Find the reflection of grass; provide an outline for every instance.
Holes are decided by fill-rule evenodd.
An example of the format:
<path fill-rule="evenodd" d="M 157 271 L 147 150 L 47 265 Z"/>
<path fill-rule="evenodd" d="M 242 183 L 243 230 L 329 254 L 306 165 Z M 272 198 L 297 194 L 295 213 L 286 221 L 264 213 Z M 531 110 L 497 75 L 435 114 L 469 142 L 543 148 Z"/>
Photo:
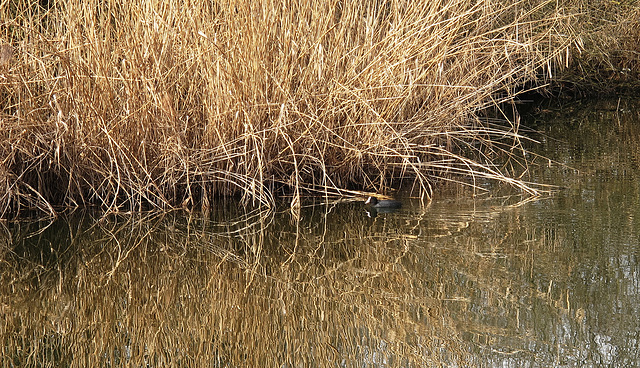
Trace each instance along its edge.
<path fill-rule="evenodd" d="M 152 2 L 100 2 L 87 6 L 71 1 L 41 2 L 16 1 L 0 9 L 0 18 L 6 20 L 0 32 L 0 101 L 2 120 L 0 154 L 1 214 L 29 205 L 51 213 L 54 205 L 95 204 L 110 210 L 124 208 L 213 206 L 217 195 L 239 194 L 249 201 L 270 205 L 281 190 L 293 194 L 296 205 L 301 189 L 339 193 L 341 189 L 382 190 L 399 177 L 412 177 L 429 196 L 434 178 L 462 175 L 503 180 L 526 191 L 534 190 L 523 182 L 509 179 L 482 154 L 509 152 L 519 138 L 517 125 L 497 127 L 480 122 L 476 112 L 512 97 L 516 87 L 552 73 L 556 61 L 562 64 L 572 37 L 561 32 L 569 18 L 546 1 L 474 2 L 456 1 L 445 4 L 426 2 L 318 2 L 310 0 L 293 4 L 234 1 L 228 3 L 192 2 L 186 12 L 181 3 Z"/>
<path fill-rule="evenodd" d="M 457 297 L 446 305 L 450 316 L 460 322 L 458 333 L 478 349 L 477 355 L 489 361 L 509 361 L 518 366 L 537 364 L 548 366 L 565 361 L 581 361 L 586 356 L 603 354 L 592 342 L 604 335 L 619 349 L 617 354 L 602 355 L 602 359 L 615 359 L 621 367 L 637 358 L 635 342 L 637 293 L 635 273 L 629 271 L 628 259 L 633 257 L 638 236 L 637 216 L 639 199 L 638 182 L 638 116 L 637 101 L 616 100 L 564 105 L 557 113 L 542 115 L 537 127 L 546 134 L 541 154 L 552 159 L 550 164 L 531 167 L 544 173 L 547 182 L 567 187 L 553 196 L 526 206 L 499 207 L 491 214 L 479 205 L 467 214 L 475 219 L 461 236 L 439 239 L 438 246 L 445 249 L 442 253 L 448 257 L 439 262 L 452 270 L 457 283 L 450 283 L 448 293 Z M 431 209 L 431 218 L 437 218 L 437 212 L 444 211 L 435 204 Z M 454 212 L 462 217 L 460 205 Z M 557 162 L 571 165 L 571 171 Z M 493 221 L 483 221 L 490 214 Z"/>
<path fill-rule="evenodd" d="M 404 270 L 403 260 L 409 256 L 407 239 L 400 236 L 365 240 L 370 231 L 371 219 L 345 205 L 328 214 L 315 208 L 302 213 L 301 222 L 310 222 L 299 227 L 277 212 L 272 220 L 240 214 L 234 219 L 209 220 L 196 216 L 191 217 L 155 216 L 109 217 L 81 227 L 52 225 L 42 236 L 42 243 L 53 234 L 64 240 L 65 229 L 74 233 L 73 242 L 59 245 L 69 256 L 47 269 L 29 288 L 22 274 L 28 267 L 3 268 L 2 283 L 0 287 L 0 304 L 7 310 L 0 337 L 5 345 L 4 354 L 13 358 L 16 364 L 53 363 L 108 365 L 117 362 L 126 366 L 183 364 L 187 366 L 218 365 L 279 367 L 285 364 L 300 366 L 335 366 L 345 361 L 358 366 L 376 359 L 386 359 L 386 366 L 422 366 L 465 361 L 464 350 L 452 325 L 427 286 L 429 281 L 410 279 Z M 39 268 L 35 261 L 10 257 L 1 261 Z M 243 230 L 219 231 L 230 223 Z M 318 223 L 318 216 L 335 216 L 326 223 Z M 15 238 L 26 238 L 26 234 L 18 233 Z M 25 290 L 19 296 L 11 290 Z M 46 337 L 48 346 L 38 343 Z"/>
<path fill-rule="evenodd" d="M 605 99 L 577 101 L 569 103 L 551 104 L 547 109 L 529 117 L 524 124 L 532 126 L 541 131 L 540 136 L 535 138 L 544 144 L 529 147 L 544 158 L 538 157 L 532 162 L 540 164 L 531 166 L 533 176 L 541 178 L 546 182 L 574 190 L 578 190 L 585 185 L 600 182 L 604 176 L 620 179 L 626 176 L 631 180 L 638 175 L 636 168 L 640 159 L 639 141 L 640 133 L 637 125 L 640 103 L 632 98 Z M 606 180 L 602 185 L 612 184 L 616 185 L 625 184 L 625 181 L 615 180 Z"/>
<path fill-rule="evenodd" d="M 372 361 L 374 355 L 388 359 L 388 366 L 474 365 L 470 353 L 478 359 L 506 356 L 527 361 L 526 353 L 549 362 L 557 351 L 555 330 L 561 327 L 575 336 L 580 333 L 575 324 L 591 317 L 571 282 L 583 267 L 571 240 L 573 230 L 557 224 L 568 224 L 572 213 L 560 213 L 554 218 L 540 218 L 538 207 L 557 197 L 526 205 L 511 197 L 451 202 L 434 200 L 427 209 L 407 200 L 404 212 L 367 218 L 360 204 L 346 203 L 302 208 L 298 218 L 287 211 L 246 212 L 236 206 L 202 215 L 185 213 L 110 215 L 97 220 L 85 219 L 33 229 L 7 226 L 13 240 L 30 239 L 30 246 L 3 245 L 1 264 L 7 265 L 0 274 L 0 306 L 7 317 L 0 333 L 6 352 L 18 363 L 61 361 L 96 366 L 119 361 L 128 366 L 181 364 L 188 366 L 218 365 L 223 366 L 339 365 L 343 360 L 354 364 Z M 40 264 L 37 252 L 27 250 L 40 248 L 52 245 L 51 254 L 65 255 Z M 567 339 L 564 349 L 574 349 L 575 344 Z M 594 233 L 603 227 L 591 226 Z"/>

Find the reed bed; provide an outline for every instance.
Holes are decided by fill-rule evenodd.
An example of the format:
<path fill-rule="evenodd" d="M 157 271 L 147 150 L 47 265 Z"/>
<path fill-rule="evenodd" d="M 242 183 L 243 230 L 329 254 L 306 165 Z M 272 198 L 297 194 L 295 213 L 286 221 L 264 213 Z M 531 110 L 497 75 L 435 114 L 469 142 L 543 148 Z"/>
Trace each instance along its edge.
<path fill-rule="evenodd" d="M 637 96 L 640 88 L 640 3 L 633 1 L 613 2 L 601 0 L 585 3 L 578 0 L 570 2 L 576 13 L 574 23 L 581 26 L 576 41 L 576 45 L 569 68 L 563 69 L 557 77 L 554 92 L 584 96 L 618 95 L 623 94 Z"/>
<path fill-rule="evenodd" d="M 433 184 L 442 179 L 461 181 L 478 187 L 478 179 L 498 180 L 530 194 L 539 190 L 519 177 L 527 169 L 517 153 L 521 137 L 517 119 L 500 125 L 481 120 L 482 110 L 511 100 L 523 85 L 537 86 L 553 75 L 556 65 L 565 65 L 573 37 L 566 32 L 569 16 L 553 2 L 532 0 L 467 2 L 462 0 L 428 2 L 396 1 L 190 1 L 17 1 L 0 6 L 0 125 L 0 213 L 6 216 L 31 207 L 54 215 L 59 207 L 95 205 L 109 211 L 203 206 L 210 207 L 217 196 L 240 195 L 246 203 L 271 206 L 279 194 L 291 195 L 291 205 L 297 207 L 302 193 L 345 194 L 347 190 L 383 192 L 403 179 L 411 180 L 424 196 L 433 194 Z"/>

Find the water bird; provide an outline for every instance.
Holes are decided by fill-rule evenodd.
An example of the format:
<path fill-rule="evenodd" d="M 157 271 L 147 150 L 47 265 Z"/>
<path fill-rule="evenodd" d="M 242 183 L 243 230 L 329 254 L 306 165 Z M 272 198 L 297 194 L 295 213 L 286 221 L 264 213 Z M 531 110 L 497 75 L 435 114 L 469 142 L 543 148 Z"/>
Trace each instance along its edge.
<path fill-rule="evenodd" d="M 394 200 L 378 200 L 377 198 L 369 196 L 365 203 L 365 204 L 375 208 L 380 208 L 395 209 L 399 208 L 403 205 L 400 201 Z"/>

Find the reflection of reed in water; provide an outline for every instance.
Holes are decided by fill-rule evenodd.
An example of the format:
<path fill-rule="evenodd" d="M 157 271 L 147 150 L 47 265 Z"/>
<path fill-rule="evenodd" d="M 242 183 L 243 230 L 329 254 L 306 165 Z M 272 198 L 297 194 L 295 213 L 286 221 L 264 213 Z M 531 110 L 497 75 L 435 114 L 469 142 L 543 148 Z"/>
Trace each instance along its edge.
<path fill-rule="evenodd" d="M 407 240 L 401 233 L 387 237 L 377 236 L 391 223 L 368 219 L 359 206 L 343 205 L 330 208 L 303 207 L 300 222 L 291 221 L 289 212 L 266 212 L 198 215 L 187 217 L 183 214 L 115 216 L 94 221 L 87 217 L 52 224 L 38 235 L 25 229 L 10 228 L 13 239 L 22 239 L 22 246 L 14 241 L 5 247 L 51 247 L 55 260 L 44 264 L 32 251 L 4 251 L 5 261 L 16 266 L 2 271 L 3 280 L 14 280 L 0 285 L 2 305 L 8 312 L 2 336 L 7 352 L 18 363 L 49 362 L 72 366 L 86 365 L 165 366 L 170 364 L 232 366 L 327 366 L 375 363 L 387 366 L 415 366 L 464 361 L 464 353 L 451 323 L 431 294 L 428 280 L 414 280 L 406 269 L 413 260 Z M 16 296 L 15 289 L 26 291 Z"/>
<path fill-rule="evenodd" d="M 11 355 L 20 363 L 35 359 L 74 362 L 80 357 L 93 366 L 117 361 L 130 366 L 172 364 L 179 361 L 186 365 L 253 366 L 311 365 L 328 366 L 386 362 L 384 366 L 426 366 L 469 363 L 469 355 L 476 346 L 489 353 L 496 346 L 507 352 L 521 349 L 522 334 L 538 335 L 529 305 L 548 310 L 552 316 L 562 316 L 568 310 L 566 284 L 573 259 L 555 253 L 563 234 L 530 229 L 537 215 L 513 199 L 496 199 L 486 204 L 436 202 L 425 208 L 409 202 L 403 212 L 369 218 L 360 203 L 302 206 L 299 221 L 293 221 L 290 211 L 244 212 L 231 205 L 205 215 L 181 213 L 113 216 L 97 221 L 87 216 L 36 228 L 6 227 L 13 240 L 2 247 L 3 264 L 13 266 L 3 270 L 0 301 L 7 318 L 3 338 Z M 554 281 L 551 285 L 529 279 L 532 268 Z M 552 258 L 556 263 L 539 263 Z"/>

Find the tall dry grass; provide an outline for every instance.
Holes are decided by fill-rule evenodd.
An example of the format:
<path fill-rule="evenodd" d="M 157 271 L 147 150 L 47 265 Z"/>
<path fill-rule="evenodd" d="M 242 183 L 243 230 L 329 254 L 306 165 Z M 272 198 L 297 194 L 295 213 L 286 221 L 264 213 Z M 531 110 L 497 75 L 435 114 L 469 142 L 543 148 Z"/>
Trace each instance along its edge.
<path fill-rule="evenodd" d="M 348 190 L 384 191 L 400 178 L 409 178 L 428 196 L 439 177 L 475 184 L 478 178 L 496 179 L 533 194 L 536 188 L 517 178 L 527 167 L 507 158 L 508 166 L 495 166 L 496 154 L 515 155 L 520 138 L 517 121 L 497 126 L 480 120 L 479 111 L 513 98 L 517 87 L 549 77 L 557 65 L 564 64 L 571 37 L 563 33 L 569 18 L 554 2 L 531 0 L 469 2 L 461 0 L 427 2 L 399 1 L 170 1 L 18 1 L 0 7 L 0 101 L 2 118 L 0 132 L 0 213 L 7 215 L 30 207 L 54 214 L 57 206 L 99 205 L 107 210 L 210 206 L 216 195 L 242 195 L 246 202 L 270 205 L 278 194 L 292 194 L 294 207 L 306 190 L 338 195 Z"/>
<path fill-rule="evenodd" d="M 640 90 L 640 3 L 636 1 L 615 2 L 600 0 L 585 2 L 577 0 L 569 2 L 577 14 L 575 22 L 581 26 L 578 32 L 575 50 L 572 57 L 571 67 L 563 70 L 558 77 L 557 89 L 560 93 L 568 91 L 579 95 L 597 95 L 626 94 L 637 95 Z"/>

